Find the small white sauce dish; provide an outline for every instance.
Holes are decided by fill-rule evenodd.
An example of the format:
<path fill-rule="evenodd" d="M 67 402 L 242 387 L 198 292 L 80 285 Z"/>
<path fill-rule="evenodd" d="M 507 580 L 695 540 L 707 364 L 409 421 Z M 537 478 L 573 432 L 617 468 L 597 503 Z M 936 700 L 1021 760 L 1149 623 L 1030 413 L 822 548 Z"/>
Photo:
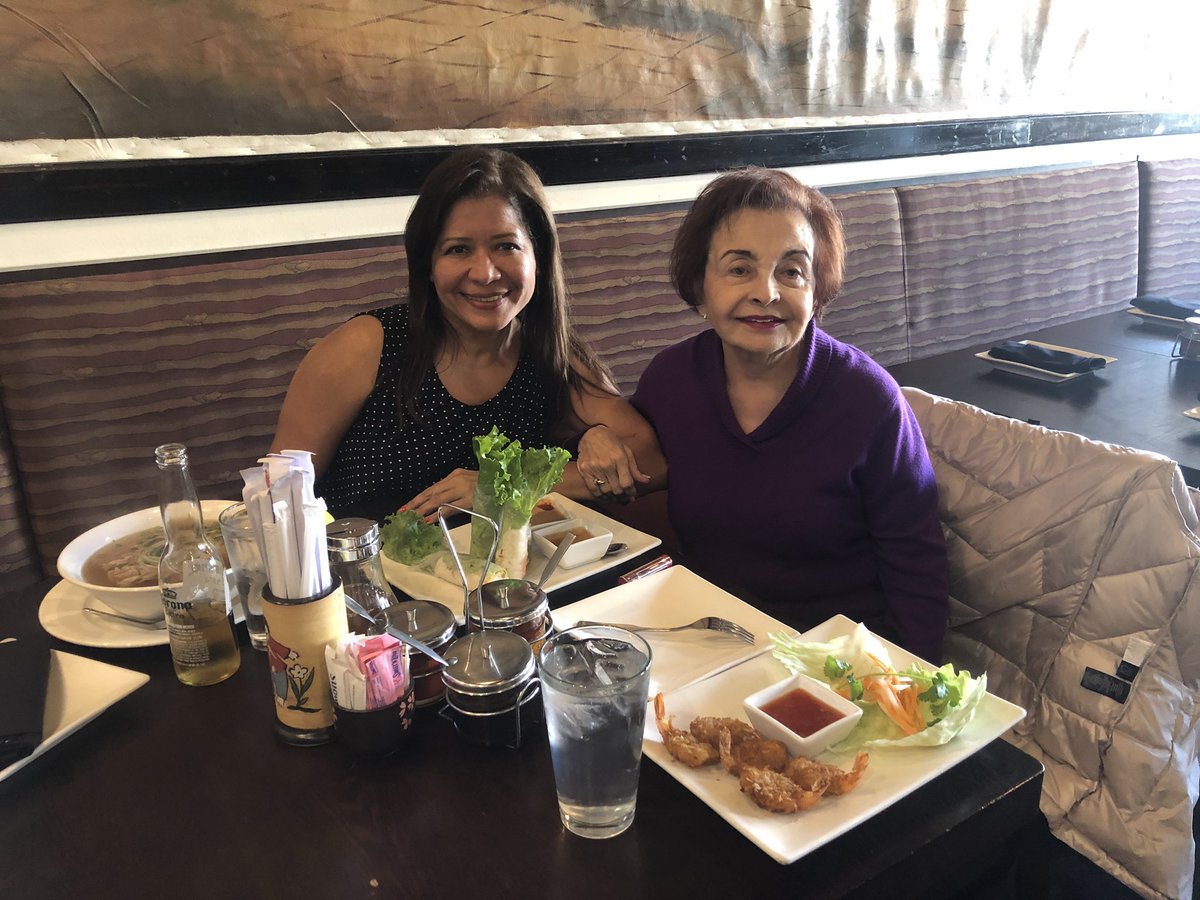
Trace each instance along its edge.
<path fill-rule="evenodd" d="M 748 696 L 743 702 L 745 711 L 753 727 L 763 736 L 783 742 L 791 754 L 812 758 L 847 736 L 861 719 L 863 709 L 834 692 L 827 684 L 803 674 L 798 673 Z M 763 710 L 764 706 L 796 689 L 801 689 L 841 714 L 841 717 L 806 737 L 799 735 Z"/>
<path fill-rule="evenodd" d="M 562 537 L 569 532 L 575 532 L 575 537 L 572 543 L 567 549 L 559 564 L 560 568 L 571 568 L 593 562 L 602 558 L 612 542 L 612 532 L 578 519 L 572 519 L 558 525 L 534 531 L 532 537 L 535 547 L 548 558 L 554 554 Z"/>

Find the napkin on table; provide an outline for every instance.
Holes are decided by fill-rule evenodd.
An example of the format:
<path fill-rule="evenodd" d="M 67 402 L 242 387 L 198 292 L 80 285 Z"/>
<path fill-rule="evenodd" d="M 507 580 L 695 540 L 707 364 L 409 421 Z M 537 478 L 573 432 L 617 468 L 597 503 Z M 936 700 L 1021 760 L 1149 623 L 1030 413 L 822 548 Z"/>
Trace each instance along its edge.
<path fill-rule="evenodd" d="M 1086 373 L 1106 366 L 1105 358 L 1077 354 L 1014 341 L 1005 341 L 991 348 L 988 354 L 997 359 L 1021 363 L 1060 374 Z"/>
<path fill-rule="evenodd" d="M 1130 301 L 1130 305 L 1146 313 L 1181 320 L 1195 316 L 1200 315 L 1200 301 L 1178 300 L 1160 296 L 1145 295 L 1136 297 Z"/>
<path fill-rule="evenodd" d="M 0 769 L 29 756 L 43 740 L 43 720 L 50 665 L 50 650 L 43 646 L 37 646 L 19 641 L 0 643 L 0 683 L 3 687 L 4 699 L 0 704 Z"/>

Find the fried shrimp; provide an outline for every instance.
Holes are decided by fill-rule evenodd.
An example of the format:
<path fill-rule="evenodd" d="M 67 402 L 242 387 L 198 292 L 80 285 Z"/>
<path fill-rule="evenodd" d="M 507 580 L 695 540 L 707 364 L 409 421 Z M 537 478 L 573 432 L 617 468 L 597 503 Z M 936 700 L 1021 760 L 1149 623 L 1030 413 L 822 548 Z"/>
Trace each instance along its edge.
<path fill-rule="evenodd" d="M 707 716 L 701 716 L 694 718 L 690 724 L 690 733 L 699 740 L 717 747 L 721 728 L 727 728 L 731 735 L 733 746 L 748 738 L 758 738 L 757 733 L 752 726 L 745 722 L 735 718 Z"/>
<path fill-rule="evenodd" d="M 788 762 L 789 756 L 786 746 L 779 741 L 762 738 L 755 732 L 752 736 L 735 743 L 730 730 L 723 727 L 719 730 L 718 749 L 722 763 L 729 774 L 738 775 L 745 766 L 781 772 Z"/>
<path fill-rule="evenodd" d="M 801 757 L 790 758 L 786 745 L 779 741 L 765 738 L 746 723 L 734 718 L 698 717 L 692 721 L 689 732 L 674 728 L 665 708 L 664 696 L 659 692 L 654 699 L 657 724 L 665 747 L 675 759 L 693 768 L 711 764 L 719 759 L 725 770 L 739 779 L 739 788 L 761 808 L 775 813 L 795 813 L 811 808 L 825 796 L 846 794 L 857 786 L 869 763 L 869 753 L 859 751 L 850 770 L 843 770 L 837 766 Z"/>
<path fill-rule="evenodd" d="M 739 781 L 740 789 L 749 796 L 758 806 L 771 812 L 792 813 L 808 809 L 820 801 L 823 796 L 823 792 L 805 790 L 784 775 L 774 771 L 750 766 L 742 767 Z"/>
<path fill-rule="evenodd" d="M 792 758 L 783 769 L 783 774 L 804 790 L 815 791 L 832 795 L 841 795 L 853 790 L 857 785 L 869 762 L 869 753 L 859 752 L 850 771 L 844 771 L 835 766 L 802 757 Z"/>
<path fill-rule="evenodd" d="M 660 692 L 655 695 L 655 709 L 657 726 L 665 747 L 672 757 L 690 767 L 695 768 L 716 763 L 719 758 L 718 750 L 712 744 L 699 740 L 690 733 L 673 727 L 671 717 L 666 714 L 664 695 Z"/>

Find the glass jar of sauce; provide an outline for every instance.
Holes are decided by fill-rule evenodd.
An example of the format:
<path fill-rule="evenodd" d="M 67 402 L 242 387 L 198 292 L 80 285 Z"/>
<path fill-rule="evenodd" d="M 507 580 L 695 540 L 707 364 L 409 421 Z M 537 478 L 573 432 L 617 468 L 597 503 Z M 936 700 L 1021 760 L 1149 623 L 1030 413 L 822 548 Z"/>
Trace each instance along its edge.
<path fill-rule="evenodd" d="M 444 656 L 455 636 L 456 623 L 454 614 L 445 606 L 436 602 L 424 600 L 409 600 L 396 603 L 384 611 L 389 624 L 413 636 Z M 410 659 L 410 671 L 413 681 L 416 708 L 422 708 L 438 704 L 444 699 L 445 686 L 441 677 L 442 665 L 422 652 L 414 650 Z"/>
<path fill-rule="evenodd" d="M 487 583 L 471 594 L 467 612 L 467 631 L 495 630 L 508 631 L 526 639 L 535 654 L 552 630 L 552 622 L 547 595 L 532 582 L 519 579 L 502 579 Z"/>
<path fill-rule="evenodd" d="M 511 631 L 483 630 L 470 634 L 454 642 L 445 653 L 449 665 L 442 671 L 446 703 L 442 715 L 454 723 L 461 737 L 483 745 L 517 747 L 529 726 L 540 721 L 540 695 L 534 654 L 528 642 Z"/>

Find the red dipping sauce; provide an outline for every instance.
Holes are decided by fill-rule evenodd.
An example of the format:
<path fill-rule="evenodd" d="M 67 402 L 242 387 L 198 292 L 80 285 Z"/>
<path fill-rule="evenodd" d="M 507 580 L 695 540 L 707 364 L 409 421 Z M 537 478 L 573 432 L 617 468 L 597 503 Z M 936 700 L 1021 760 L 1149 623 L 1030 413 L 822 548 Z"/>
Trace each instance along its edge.
<path fill-rule="evenodd" d="M 808 737 L 830 724 L 843 718 L 844 714 L 825 703 L 802 688 L 796 688 L 761 706 L 763 711 L 801 737 Z"/>

